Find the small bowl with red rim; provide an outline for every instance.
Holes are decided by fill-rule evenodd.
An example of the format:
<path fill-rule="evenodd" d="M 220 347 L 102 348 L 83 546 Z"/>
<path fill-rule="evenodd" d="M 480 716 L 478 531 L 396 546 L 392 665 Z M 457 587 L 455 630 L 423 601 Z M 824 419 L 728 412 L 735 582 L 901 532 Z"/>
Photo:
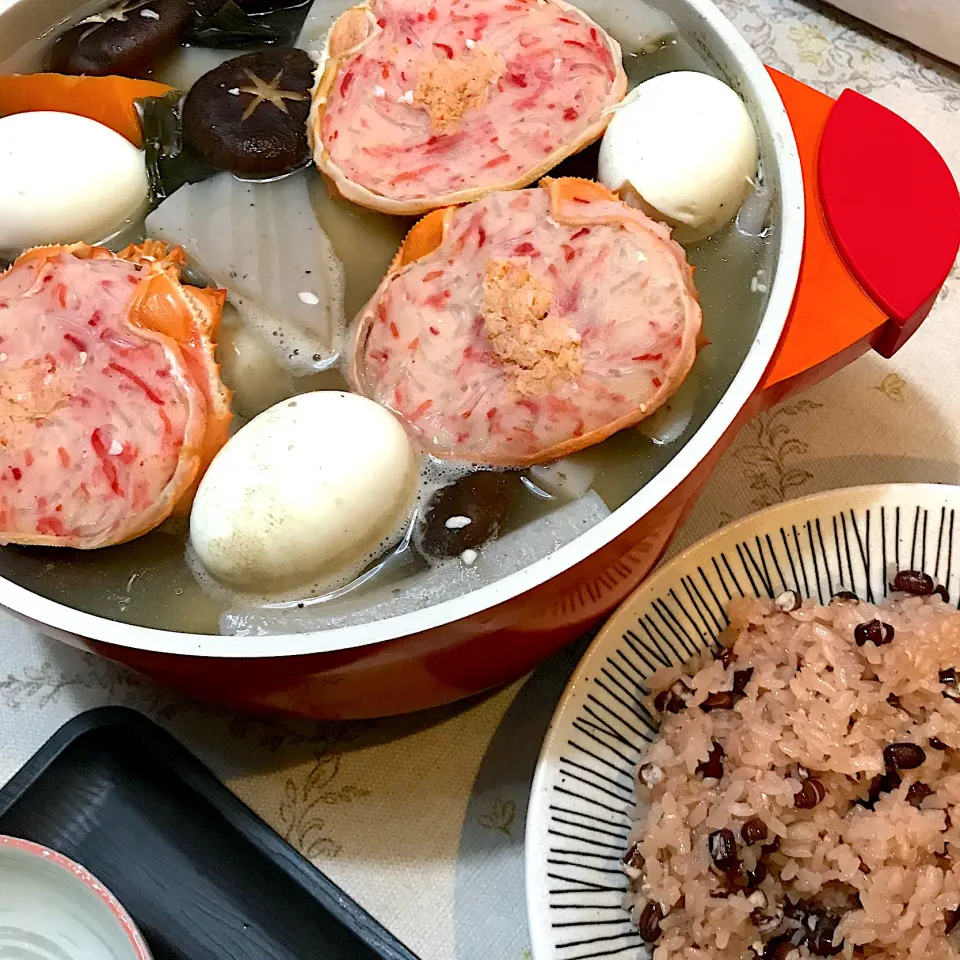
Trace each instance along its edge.
<path fill-rule="evenodd" d="M 67 960 L 153 960 L 149 948 L 129 915 L 109 890 L 84 867 L 55 851 L 30 841 L 0 835 L 0 956 L 53 956 Z"/>

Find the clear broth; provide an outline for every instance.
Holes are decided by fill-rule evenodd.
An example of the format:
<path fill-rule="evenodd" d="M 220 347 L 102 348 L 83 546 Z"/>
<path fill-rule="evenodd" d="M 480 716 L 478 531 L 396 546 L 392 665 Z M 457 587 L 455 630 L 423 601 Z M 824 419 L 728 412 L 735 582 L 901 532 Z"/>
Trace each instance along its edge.
<path fill-rule="evenodd" d="M 621 506 L 671 461 L 704 421 L 729 386 L 752 343 L 763 312 L 778 245 L 775 224 L 760 237 L 746 237 L 732 227 L 686 251 L 697 269 L 696 280 L 704 314 L 704 333 L 711 345 L 701 351 L 693 371 L 695 395 L 692 418 L 679 436 L 667 443 L 656 443 L 637 428 L 626 430 L 578 456 L 596 466 L 593 489 L 612 511 Z M 80 610 L 133 625 L 204 634 L 218 634 L 220 616 L 232 605 L 221 595 L 215 596 L 199 584 L 185 559 L 189 524 L 179 518 L 130 543 L 91 552 L 9 546 L 0 550 L 0 575 L 36 593 Z M 373 293 L 412 221 L 375 213 L 330 196 L 320 176 L 311 171 L 311 196 L 316 219 L 329 237 L 345 268 L 347 317 L 353 316 Z M 578 4 L 621 43 L 631 87 L 653 76 L 678 69 L 716 73 L 681 37 L 650 47 L 650 38 L 665 18 L 638 0 L 619 4 L 588 0 Z M 234 55 L 236 51 L 185 50 L 155 70 L 156 79 L 182 82 Z M 342 0 L 315 0 L 307 15 L 301 45 L 310 48 L 348 4 Z M 548 500 L 525 491 L 514 504 L 505 529 L 515 529 L 550 512 L 565 501 Z M 42 69 L 40 59 L 50 40 L 50 33 L 26 46 L 0 66 L 0 72 Z M 558 166 L 556 174 L 596 176 L 597 145 Z M 321 377 L 290 378 L 289 395 L 313 389 L 345 387 L 336 374 L 331 371 Z M 104 6 L 100 3 L 84 7 L 78 14 Z"/>

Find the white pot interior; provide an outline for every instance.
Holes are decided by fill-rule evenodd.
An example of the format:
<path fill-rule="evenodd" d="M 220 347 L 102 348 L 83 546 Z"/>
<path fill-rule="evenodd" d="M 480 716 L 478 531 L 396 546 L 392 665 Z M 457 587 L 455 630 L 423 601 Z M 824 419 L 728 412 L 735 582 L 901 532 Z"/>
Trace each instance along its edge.
<path fill-rule="evenodd" d="M 706 321 L 706 332 L 715 345 L 715 359 L 701 369 L 702 388 L 693 420 L 699 426 L 673 448 L 639 491 L 615 509 L 612 514 L 554 553 L 509 576 L 460 597 L 390 619 L 318 632 L 265 637 L 224 637 L 124 623 L 58 602 L 63 596 L 84 607 L 83 595 L 103 588 L 94 558 L 87 556 L 62 559 L 51 550 L 40 552 L 8 547 L 0 550 L 0 603 L 64 635 L 87 637 L 134 648 L 190 655 L 244 657 L 291 655 L 354 647 L 399 637 L 461 619 L 517 596 L 576 564 L 631 526 L 661 501 L 711 450 L 756 387 L 779 341 L 796 286 L 803 240 L 803 194 L 800 166 L 789 122 L 771 79 L 749 46 L 709 0 L 658 0 L 658 6 L 674 20 L 693 54 L 737 90 L 747 104 L 760 134 L 763 182 L 771 192 L 771 235 L 769 258 L 773 276 L 765 275 L 762 296 L 755 298 L 748 321 L 732 335 Z M 67 0 L 0 0 L 0 73 L 36 57 L 36 39 L 70 16 L 76 5 Z M 613 32 L 612 21 L 628 25 L 640 13 L 639 0 L 587 0 L 579 6 Z M 709 298 L 724 297 L 721 278 Z M 710 284 L 710 278 L 698 275 L 698 283 Z"/>

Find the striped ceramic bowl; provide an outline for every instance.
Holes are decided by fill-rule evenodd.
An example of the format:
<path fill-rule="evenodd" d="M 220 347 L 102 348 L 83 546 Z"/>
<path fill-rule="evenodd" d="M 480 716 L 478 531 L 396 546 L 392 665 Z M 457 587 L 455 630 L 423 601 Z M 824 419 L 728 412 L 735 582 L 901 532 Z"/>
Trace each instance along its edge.
<path fill-rule="evenodd" d="M 623 903 L 628 883 L 619 863 L 626 848 L 633 802 L 633 772 L 644 749 L 657 735 L 657 719 L 645 708 L 646 681 L 658 668 L 684 663 L 699 653 L 718 648 L 718 637 L 727 624 L 726 605 L 735 596 L 775 597 L 788 589 L 823 603 L 843 590 L 873 601 L 886 597 L 893 571 L 901 569 L 923 570 L 944 586 L 955 603 L 960 594 L 960 486 L 899 484 L 839 490 L 775 506 L 723 528 L 666 564 L 624 602 L 594 641 L 569 682 L 548 730 L 534 779 L 528 812 L 526 843 L 526 884 L 528 916 L 535 960 L 592 960 L 649 955 Z"/>

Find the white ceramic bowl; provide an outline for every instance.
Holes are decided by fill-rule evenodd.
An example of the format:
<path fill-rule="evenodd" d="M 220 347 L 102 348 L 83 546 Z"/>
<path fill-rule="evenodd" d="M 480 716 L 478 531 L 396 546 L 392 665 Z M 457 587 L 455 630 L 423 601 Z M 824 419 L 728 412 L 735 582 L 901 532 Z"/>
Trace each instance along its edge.
<path fill-rule="evenodd" d="M 633 772 L 646 745 L 657 735 L 657 720 L 644 707 L 645 681 L 658 667 L 684 663 L 697 653 L 716 648 L 718 636 L 726 625 L 725 605 L 733 596 L 775 596 L 788 589 L 825 603 L 839 591 L 851 591 L 870 601 L 885 597 L 891 573 L 898 569 L 921 569 L 946 587 L 953 602 L 960 596 L 960 502 L 960 487 L 902 484 L 840 490 L 778 505 L 726 527 L 667 563 L 624 602 L 596 638 L 568 684 L 547 733 L 532 786 L 526 833 L 526 897 L 534 960 L 594 960 L 601 957 L 636 957 L 646 950 L 623 904 L 627 883 L 619 862 L 625 850 L 633 797 Z"/>
<path fill-rule="evenodd" d="M 55 851 L 23 839 L 0 836 L 0 957 L 54 957 L 66 960 L 152 960 L 149 949 L 130 917 L 111 893 L 83 867 Z"/>

